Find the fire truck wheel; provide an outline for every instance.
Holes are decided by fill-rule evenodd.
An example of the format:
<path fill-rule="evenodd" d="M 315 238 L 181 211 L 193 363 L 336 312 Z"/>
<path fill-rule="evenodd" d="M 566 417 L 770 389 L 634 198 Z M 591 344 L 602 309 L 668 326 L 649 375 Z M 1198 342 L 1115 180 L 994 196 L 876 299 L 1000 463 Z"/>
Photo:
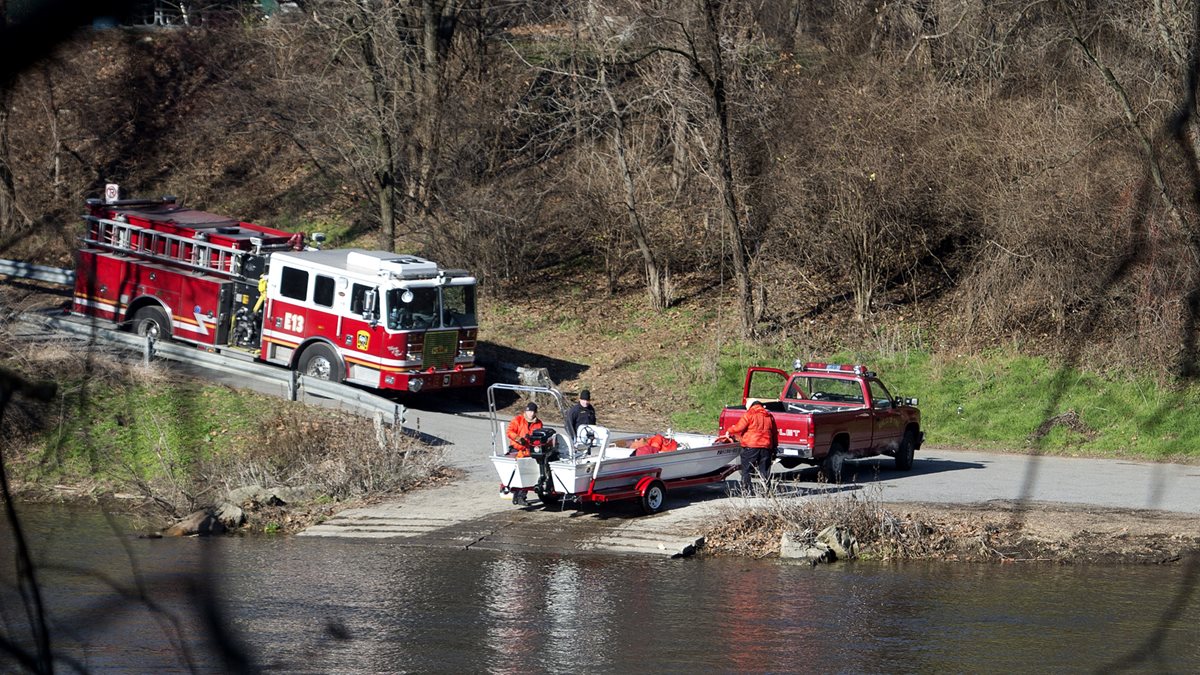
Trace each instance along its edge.
<path fill-rule="evenodd" d="M 165 312 L 158 307 L 148 306 L 136 311 L 133 318 L 133 330 L 140 336 L 153 335 L 156 340 L 170 340 L 170 324 Z"/>
<path fill-rule="evenodd" d="M 665 504 L 666 492 L 665 485 L 659 480 L 653 480 L 646 488 L 640 497 L 641 506 L 644 513 L 648 515 L 652 515 L 662 511 Z"/>
<path fill-rule="evenodd" d="M 314 344 L 305 349 L 300 359 L 298 371 L 302 374 L 311 377 L 336 382 L 341 382 L 343 378 L 340 362 L 333 350 L 324 344 Z"/>

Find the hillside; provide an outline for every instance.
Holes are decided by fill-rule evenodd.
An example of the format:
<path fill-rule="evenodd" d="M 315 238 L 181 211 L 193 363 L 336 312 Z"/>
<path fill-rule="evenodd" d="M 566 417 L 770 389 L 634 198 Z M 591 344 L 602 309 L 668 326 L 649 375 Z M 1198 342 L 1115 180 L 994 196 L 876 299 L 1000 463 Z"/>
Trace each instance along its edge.
<path fill-rule="evenodd" d="M 878 12 L 850 3 L 701 4 L 666 8 L 595 1 L 584 3 L 436 4 L 436 26 L 405 2 L 371 16 L 349 15 L 345 3 L 306 3 L 313 11 L 274 18 L 210 21 L 189 28 L 83 31 L 17 74 L 0 92 L 0 256 L 67 265 L 82 201 L 112 180 L 131 195 L 175 194 L 204 209 L 293 229 L 328 232 L 334 245 L 356 244 L 415 252 L 477 272 L 485 295 L 483 336 L 495 350 L 560 365 L 565 387 L 589 383 L 634 422 L 699 424 L 698 396 L 710 410 L 749 360 L 835 355 L 889 364 L 913 354 L 938 367 L 1009 373 L 1014 359 L 1044 359 L 1050 371 L 1164 387 L 1189 385 L 1196 371 L 1197 249 L 1195 110 L 1184 105 L 1188 70 L 1179 45 L 1196 32 L 1188 12 L 1101 3 L 1086 7 L 888 3 Z M 1066 411 L 1058 390 L 1024 423 L 1032 428 Z"/>

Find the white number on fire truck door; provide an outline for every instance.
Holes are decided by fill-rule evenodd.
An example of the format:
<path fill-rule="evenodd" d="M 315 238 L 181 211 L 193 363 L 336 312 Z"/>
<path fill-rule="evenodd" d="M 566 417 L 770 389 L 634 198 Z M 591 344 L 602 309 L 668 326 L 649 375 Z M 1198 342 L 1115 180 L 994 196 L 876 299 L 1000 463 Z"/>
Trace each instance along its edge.
<path fill-rule="evenodd" d="M 304 316 L 290 313 L 285 313 L 284 318 L 284 329 L 296 333 L 303 333 L 304 327 Z"/>

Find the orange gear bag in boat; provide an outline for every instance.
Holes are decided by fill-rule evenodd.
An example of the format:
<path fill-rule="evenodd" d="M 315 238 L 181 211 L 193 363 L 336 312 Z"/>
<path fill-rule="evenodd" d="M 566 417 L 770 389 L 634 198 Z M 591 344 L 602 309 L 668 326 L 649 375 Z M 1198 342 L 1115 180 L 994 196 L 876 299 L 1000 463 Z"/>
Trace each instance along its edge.
<path fill-rule="evenodd" d="M 632 447 L 636 448 L 634 455 L 638 456 L 663 452 L 675 451 L 679 444 L 673 439 L 668 439 L 660 434 L 656 434 L 647 439 L 635 441 Z"/>

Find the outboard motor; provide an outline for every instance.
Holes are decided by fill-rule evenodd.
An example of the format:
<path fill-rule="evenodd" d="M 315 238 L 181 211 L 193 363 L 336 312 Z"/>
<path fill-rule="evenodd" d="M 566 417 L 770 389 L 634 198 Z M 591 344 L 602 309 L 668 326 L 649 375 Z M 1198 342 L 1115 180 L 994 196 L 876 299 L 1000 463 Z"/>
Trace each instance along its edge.
<path fill-rule="evenodd" d="M 530 456 L 538 462 L 539 468 L 539 477 L 534 490 L 544 504 L 548 501 L 548 497 L 553 491 L 552 475 L 547 463 L 559 459 L 559 451 L 557 445 L 557 431 L 547 428 L 541 428 L 532 431 L 529 435 Z"/>

